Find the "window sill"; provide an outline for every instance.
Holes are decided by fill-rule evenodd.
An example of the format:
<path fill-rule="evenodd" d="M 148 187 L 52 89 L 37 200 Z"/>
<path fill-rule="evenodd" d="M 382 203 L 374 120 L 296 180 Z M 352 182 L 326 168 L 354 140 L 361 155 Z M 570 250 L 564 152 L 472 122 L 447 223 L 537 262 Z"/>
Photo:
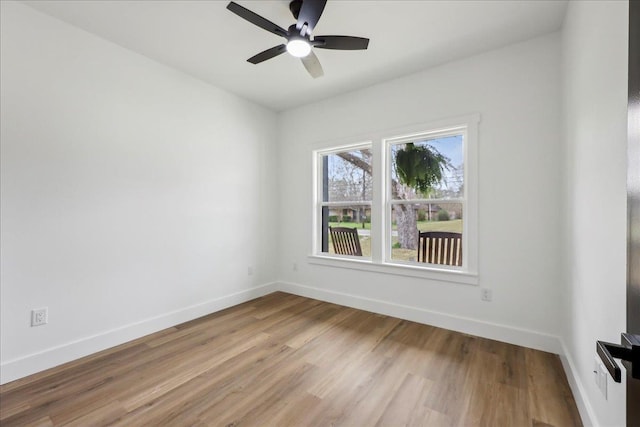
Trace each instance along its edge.
<path fill-rule="evenodd" d="M 425 279 L 471 285 L 478 285 L 478 274 L 464 271 L 450 270 L 441 269 L 439 268 L 387 263 L 382 264 L 378 263 L 373 263 L 370 258 L 366 258 L 342 256 L 337 256 L 309 255 L 308 258 L 310 264 L 326 266 L 330 267 L 351 269 L 393 275 L 415 277 Z"/>

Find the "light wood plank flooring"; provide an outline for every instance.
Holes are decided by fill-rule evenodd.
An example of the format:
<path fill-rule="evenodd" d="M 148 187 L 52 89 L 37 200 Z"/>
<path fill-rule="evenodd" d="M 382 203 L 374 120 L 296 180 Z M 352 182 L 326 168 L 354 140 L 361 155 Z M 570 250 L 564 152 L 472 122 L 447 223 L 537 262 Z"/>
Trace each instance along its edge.
<path fill-rule="evenodd" d="M 394 318 L 283 293 L 275 293 L 154 334 L 68 364 L 0 387 L 0 424 L 4 426 L 99 426 L 106 425 L 129 426 L 331 426 L 567 426 L 582 425 L 558 356 Z"/>

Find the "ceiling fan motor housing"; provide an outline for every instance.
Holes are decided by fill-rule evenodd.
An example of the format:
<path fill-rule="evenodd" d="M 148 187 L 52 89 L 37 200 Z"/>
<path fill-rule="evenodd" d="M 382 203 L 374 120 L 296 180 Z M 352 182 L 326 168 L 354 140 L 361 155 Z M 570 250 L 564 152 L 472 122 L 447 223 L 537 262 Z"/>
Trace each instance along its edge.
<path fill-rule="evenodd" d="M 298 30 L 296 24 L 292 24 L 288 29 L 288 40 L 297 39 L 305 40 L 310 43 L 310 36 L 308 32 L 304 31 L 306 27 L 303 27 L 303 30 Z M 304 35 L 301 34 L 304 33 Z"/>

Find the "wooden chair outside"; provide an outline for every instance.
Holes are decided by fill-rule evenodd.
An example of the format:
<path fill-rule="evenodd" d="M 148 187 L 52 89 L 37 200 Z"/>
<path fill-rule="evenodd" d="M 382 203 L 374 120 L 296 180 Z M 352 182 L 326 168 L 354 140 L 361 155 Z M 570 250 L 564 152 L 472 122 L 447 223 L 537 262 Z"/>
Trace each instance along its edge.
<path fill-rule="evenodd" d="M 418 262 L 456 266 L 462 266 L 462 234 L 449 232 L 420 232 L 418 246 Z"/>
<path fill-rule="evenodd" d="M 362 256 L 362 251 L 358 234 L 356 228 L 338 227 L 329 227 L 331 238 L 335 254 L 358 256 Z"/>

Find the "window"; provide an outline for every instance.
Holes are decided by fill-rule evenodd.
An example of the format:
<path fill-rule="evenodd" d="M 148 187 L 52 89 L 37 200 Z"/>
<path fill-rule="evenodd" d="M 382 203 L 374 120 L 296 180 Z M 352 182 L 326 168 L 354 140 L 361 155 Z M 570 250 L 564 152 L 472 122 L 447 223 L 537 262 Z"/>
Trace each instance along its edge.
<path fill-rule="evenodd" d="M 318 157 L 318 167 L 321 177 L 318 181 L 318 195 L 319 199 L 317 216 L 320 220 L 318 224 L 320 236 L 320 251 L 325 254 L 346 255 L 333 240 L 329 229 L 339 227 L 356 228 L 358 236 L 358 243 L 361 249 L 362 257 L 371 257 L 371 251 L 372 155 L 370 143 L 333 151 L 320 153 Z"/>
<path fill-rule="evenodd" d="M 429 263 L 435 265 L 447 265 L 451 267 L 461 267 L 463 263 L 463 219 L 465 215 L 464 182 L 464 150 L 465 128 L 458 128 L 406 138 L 387 140 L 387 157 L 389 161 L 387 180 L 388 209 L 386 217 L 387 240 L 390 244 L 387 250 L 387 260 L 393 262 Z M 432 256 L 418 256 L 419 249 Z M 427 232 L 450 233 L 446 234 L 426 234 Z M 424 247 L 418 248 L 421 243 Z"/>
<path fill-rule="evenodd" d="M 477 127 L 480 116 L 474 115 L 391 132 L 381 132 L 368 138 L 371 142 L 336 147 L 326 146 L 314 152 L 316 187 L 312 262 L 328 265 L 439 279 L 477 285 Z M 357 245 L 361 251 L 344 250 L 344 236 Z"/>

